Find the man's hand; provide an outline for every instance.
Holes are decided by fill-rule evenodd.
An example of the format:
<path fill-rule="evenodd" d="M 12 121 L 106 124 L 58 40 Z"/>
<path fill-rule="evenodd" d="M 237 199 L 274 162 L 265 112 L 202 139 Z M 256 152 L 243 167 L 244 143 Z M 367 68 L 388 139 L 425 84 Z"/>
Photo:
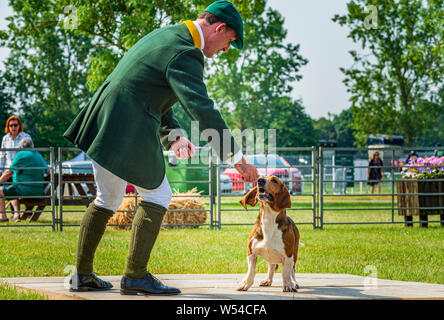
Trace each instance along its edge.
<path fill-rule="evenodd" d="M 171 148 L 171 149 L 174 153 L 178 159 L 184 160 L 194 156 L 195 152 L 195 147 L 188 139 L 184 137 L 180 137 L 179 139 L 172 143 Z"/>
<path fill-rule="evenodd" d="M 248 163 L 245 157 L 242 157 L 242 158 L 239 162 L 234 165 L 235 169 L 241 174 L 246 182 L 255 182 L 258 180 L 259 176 L 257 169 L 254 165 Z"/>

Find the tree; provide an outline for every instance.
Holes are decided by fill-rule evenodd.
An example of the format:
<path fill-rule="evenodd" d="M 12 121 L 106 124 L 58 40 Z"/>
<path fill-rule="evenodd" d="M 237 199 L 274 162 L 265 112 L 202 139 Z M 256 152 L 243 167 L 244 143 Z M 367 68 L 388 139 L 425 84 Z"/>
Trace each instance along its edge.
<path fill-rule="evenodd" d="M 10 5 L 15 14 L 7 18 L 9 22 L 7 31 L 0 31 L 1 45 L 10 48 L 10 54 L 5 63 L 5 71 L 2 78 L 11 92 L 20 111 L 23 116 L 24 128 L 32 137 L 36 146 L 68 145 L 68 141 L 61 136 L 78 111 L 81 105 L 86 103 L 90 97 L 90 91 L 85 87 L 86 77 L 86 63 L 91 47 L 91 39 L 83 35 L 75 35 L 62 27 L 63 15 L 63 7 L 58 6 L 55 1 L 39 0 L 32 1 L 20 0 L 10 0 Z"/>
<path fill-rule="evenodd" d="M 303 77 L 298 72 L 308 61 L 299 54 L 299 45 L 289 44 L 283 44 L 288 31 L 284 29 L 284 20 L 281 14 L 273 9 L 260 6 L 253 9 L 251 14 L 245 21 L 246 39 L 243 51 L 231 50 L 215 58 L 210 64 L 208 75 L 208 86 L 209 92 L 216 102 L 224 118 L 231 129 L 265 129 L 265 145 L 269 142 L 267 134 L 269 129 L 276 129 L 276 143 L 278 147 L 291 147 L 312 146 L 316 140 L 311 120 L 306 114 L 301 103 L 291 99 L 290 94 L 293 89 L 290 83 Z"/>
<path fill-rule="evenodd" d="M 278 99 L 278 101 L 271 106 L 273 106 L 272 113 L 279 116 L 270 117 L 270 121 L 269 128 L 276 129 L 276 143 L 277 147 L 308 147 L 316 145 L 317 141 L 312 119 L 306 114 L 303 107 L 300 102 L 294 101 L 288 97 L 283 97 Z"/>
<path fill-rule="evenodd" d="M 243 51 L 231 50 L 216 58 L 212 61 L 209 74 L 208 86 L 210 94 L 215 100 L 222 114 L 232 128 L 243 130 L 247 128 L 267 128 L 274 120 L 283 116 L 277 110 L 275 103 L 281 103 L 280 99 L 290 94 L 293 88 L 290 83 L 303 77 L 298 73 L 302 66 L 309 62 L 299 54 L 299 45 L 289 44 L 283 45 L 287 32 L 283 27 L 284 19 L 280 13 L 271 8 L 258 7 L 253 10 L 253 14 L 245 20 L 246 40 L 246 45 Z"/>
<path fill-rule="evenodd" d="M 353 117 L 351 109 L 345 109 L 338 115 L 329 114 L 332 118 L 332 124 L 334 128 L 336 138 L 338 147 L 353 147 L 355 140 L 352 127 L 353 123 Z"/>
<path fill-rule="evenodd" d="M 368 134 L 375 133 L 398 134 L 405 136 L 407 145 L 412 146 L 423 124 L 421 118 L 426 117 L 431 121 L 435 115 L 429 114 L 422 114 L 421 101 L 437 102 L 438 88 L 442 84 L 444 72 L 444 49 L 442 42 L 444 31 L 444 0 L 371 0 L 353 0 L 348 3 L 348 14 L 335 16 L 332 20 L 343 26 L 347 25 L 350 29 L 349 37 L 362 45 L 365 55 L 354 51 L 349 51 L 355 63 L 350 69 L 340 68 L 345 75 L 344 82 L 352 96 L 351 103 L 354 121 L 353 125 L 358 145 L 365 145 Z M 372 4 L 370 11 L 377 9 L 377 24 L 372 27 L 367 23 L 371 14 L 363 9 Z"/>
<path fill-rule="evenodd" d="M 423 146 L 435 146 L 439 141 L 443 146 L 444 144 L 444 88 L 443 86 L 439 93 L 439 97 L 435 103 L 435 101 L 431 102 L 429 101 L 423 100 L 418 103 L 418 121 L 420 129 L 418 133 L 414 138 L 414 145 Z"/>
<path fill-rule="evenodd" d="M 324 117 L 322 117 L 316 120 L 315 119 L 313 126 L 316 131 L 318 139 L 319 140 L 336 140 L 337 137 L 336 134 L 335 128 L 331 120 Z"/>
<path fill-rule="evenodd" d="M 102 84 L 128 49 L 144 36 L 157 28 L 177 23 L 185 19 L 195 19 L 213 0 L 172 1 L 140 0 L 93 1 L 87 0 L 9 0 L 15 15 L 9 17 L 8 30 L 0 33 L 1 45 L 10 47 L 11 53 L 6 63 L 5 81 L 15 97 L 18 106 L 24 117 L 25 127 L 31 134 L 38 145 L 67 145 L 62 134 L 80 108 L 88 102 L 92 93 Z M 306 119 L 300 103 L 288 101 L 282 104 L 281 98 L 288 96 L 292 89 L 289 83 L 302 77 L 297 72 L 307 61 L 299 55 L 299 45 L 282 45 L 286 35 L 282 16 L 272 8 L 266 9 L 266 0 L 239 0 L 233 1 L 244 19 L 246 35 L 246 50 L 231 50 L 210 62 L 206 70 L 210 94 L 215 100 L 231 128 L 267 128 L 279 122 L 279 105 L 284 108 L 295 107 L 290 112 L 297 118 Z M 185 128 L 189 127 L 189 120 L 180 108 L 175 108 L 179 119 Z M 64 9 L 71 20 L 67 20 L 73 28 L 64 29 Z"/>
<path fill-rule="evenodd" d="M 10 93 L 7 90 L 5 86 L 5 82 L 3 81 L 3 77 L 4 76 L 0 75 L 0 124 L 0 128 L 3 128 L 8 118 L 14 113 L 13 104 L 13 100 Z"/>
<path fill-rule="evenodd" d="M 154 0 L 126 0 L 104 1 L 76 0 L 55 0 L 60 7 L 71 5 L 76 6 L 77 26 L 74 32 L 94 38 L 95 45 L 98 49 L 93 52 L 90 58 L 87 79 L 87 85 L 91 91 L 95 91 L 104 81 L 127 51 L 139 40 L 153 30 L 188 19 L 194 20 L 214 0 L 194 0 L 186 1 L 166 0 L 162 1 Z M 251 10 L 265 6 L 265 0 L 238 0 L 233 2 L 244 18 L 251 16 Z"/>
<path fill-rule="evenodd" d="M 211 60 L 207 60 L 206 77 L 210 95 L 215 101 L 228 125 L 231 129 L 262 128 L 269 128 L 272 122 L 277 123 L 280 113 L 270 112 L 277 109 L 274 104 L 279 103 L 279 99 L 291 92 L 292 88 L 289 83 L 302 77 L 298 73 L 300 67 L 308 62 L 298 54 L 299 46 L 290 44 L 282 45 L 287 33 L 283 26 L 283 18 L 277 11 L 270 8 L 266 9 L 266 0 L 247 1 L 233 1 L 243 17 L 246 43 L 244 50 L 231 50 Z M 102 47 L 91 56 L 88 78 L 88 87 L 92 90 L 96 90 L 113 69 L 124 53 L 146 34 L 160 27 L 179 22 L 187 18 L 194 19 L 214 0 L 201 1 L 197 0 L 188 2 L 172 1 L 145 1 L 136 1 L 122 0 L 111 2 L 98 2 L 92 5 L 89 0 L 74 1 L 78 14 L 78 25 L 77 32 L 94 37 L 96 45 Z M 176 116 L 184 129 L 190 133 L 190 119 L 177 104 L 174 108 Z M 64 5 L 69 1 L 58 0 Z M 293 112 L 298 113 L 297 107 Z"/>

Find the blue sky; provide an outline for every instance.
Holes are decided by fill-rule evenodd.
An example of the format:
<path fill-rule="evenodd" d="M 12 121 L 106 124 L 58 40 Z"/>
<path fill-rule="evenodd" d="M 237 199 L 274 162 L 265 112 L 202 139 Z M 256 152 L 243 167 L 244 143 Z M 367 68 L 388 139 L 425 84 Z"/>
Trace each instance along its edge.
<path fill-rule="evenodd" d="M 332 22 L 331 18 L 337 13 L 342 14 L 346 12 L 346 0 L 268 0 L 268 5 L 278 10 L 285 17 L 285 27 L 288 31 L 286 42 L 300 43 L 300 53 L 310 62 L 300 70 L 304 79 L 293 84 L 294 90 L 292 94 L 294 98 L 301 99 L 308 115 L 315 119 L 327 116 L 328 112 L 336 114 L 349 107 L 349 96 L 342 81 L 344 77 L 338 68 L 352 66 L 352 60 L 348 51 L 359 47 L 347 38 L 348 29 Z M 13 13 L 8 6 L 8 0 L 0 0 L 0 28 L 4 29 L 7 25 L 5 18 Z M 3 68 L 3 61 L 8 55 L 8 49 L 0 48 L 0 68 Z"/>

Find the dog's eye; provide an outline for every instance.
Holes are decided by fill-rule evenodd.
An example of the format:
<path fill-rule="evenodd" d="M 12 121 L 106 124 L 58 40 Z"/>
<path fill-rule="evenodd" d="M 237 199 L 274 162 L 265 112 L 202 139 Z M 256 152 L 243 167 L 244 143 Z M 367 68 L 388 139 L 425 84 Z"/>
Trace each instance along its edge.
<path fill-rule="evenodd" d="M 272 179 L 272 182 L 276 183 L 278 182 L 274 179 Z"/>

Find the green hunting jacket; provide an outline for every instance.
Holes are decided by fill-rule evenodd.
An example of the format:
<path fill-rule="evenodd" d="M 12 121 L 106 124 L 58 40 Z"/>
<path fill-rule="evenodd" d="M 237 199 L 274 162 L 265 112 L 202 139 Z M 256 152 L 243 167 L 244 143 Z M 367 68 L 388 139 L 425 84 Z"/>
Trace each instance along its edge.
<path fill-rule="evenodd" d="M 89 104 L 81 110 L 63 135 L 104 168 L 128 182 L 147 189 L 157 188 L 161 183 L 165 174 L 165 166 L 162 145 L 168 150 L 173 142 L 168 140 L 169 131 L 180 128 L 171 108 L 178 101 L 193 121 L 199 121 L 199 130 L 214 129 L 219 133 L 220 139 L 209 139 L 219 158 L 224 162 L 240 150 L 231 134 L 227 137 L 226 124 L 219 111 L 214 108 L 214 103 L 209 97 L 203 80 L 204 60 L 203 54 L 193 43 L 193 39 L 185 23 L 155 30 L 137 42 L 124 56 L 104 83 L 95 93 Z M 222 146 L 224 139 L 228 141 L 224 150 Z"/>

